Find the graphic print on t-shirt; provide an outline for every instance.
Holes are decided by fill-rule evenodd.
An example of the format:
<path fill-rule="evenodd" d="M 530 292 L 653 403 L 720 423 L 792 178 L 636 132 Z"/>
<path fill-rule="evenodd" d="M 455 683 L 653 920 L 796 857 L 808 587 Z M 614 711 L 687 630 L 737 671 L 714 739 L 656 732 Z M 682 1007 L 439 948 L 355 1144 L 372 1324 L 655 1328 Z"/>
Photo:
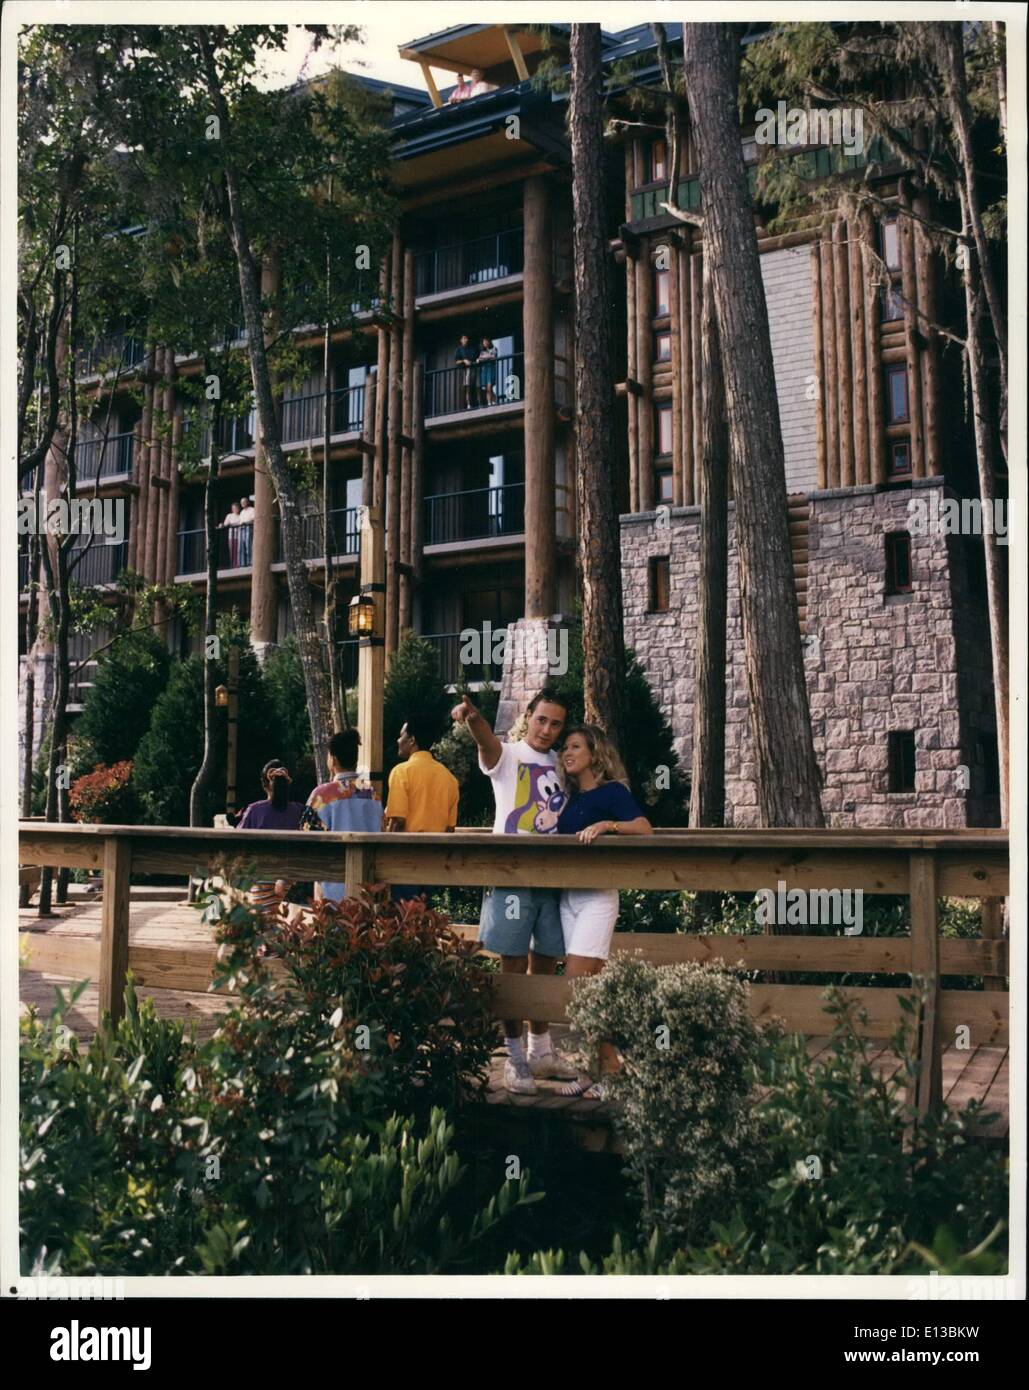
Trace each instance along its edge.
<path fill-rule="evenodd" d="M 508 816 L 504 829 L 504 833 L 552 833 L 556 831 L 558 817 L 566 799 L 556 768 L 537 763 L 518 762 L 514 808 Z"/>

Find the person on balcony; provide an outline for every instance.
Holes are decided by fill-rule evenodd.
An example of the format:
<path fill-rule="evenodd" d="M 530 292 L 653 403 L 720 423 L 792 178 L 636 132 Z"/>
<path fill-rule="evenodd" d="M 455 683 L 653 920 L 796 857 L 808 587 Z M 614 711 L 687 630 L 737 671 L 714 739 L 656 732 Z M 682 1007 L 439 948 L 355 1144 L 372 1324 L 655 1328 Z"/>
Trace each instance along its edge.
<path fill-rule="evenodd" d="M 459 797 L 459 783 L 452 773 L 432 755 L 433 729 L 423 715 L 415 714 L 405 721 L 397 741 L 397 750 L 402 761 L 390 772 L 384 829 L 391 832 L 426 833 L 449 833 L 456 829 Z M 393 884 L 391 897 L 398 902 L 424 894 L 431 906 L 431 895 L 416 885 Z"/>
<path fill-rule="evenodd" d="M 229 513 L 220 525 L 227 530 L 227 544 L 229 556 L 229 568 L 237 568 L 238 561 L 240 512 L 240 502 L 232 502 Z"/>
<path fill-rule="evenodd" d="M 239 517 L 239 528 L 238 567 L 250 567 L 252 562 L 253 527 L 255 518 L 255 510 L 253 504 L 254 498 L 245 496 L 241 500 L 241 509 Z"/>
<path fill-rule="evenodd" d="M 382 829 L 383 807 L 371 784 L 361 784 L 356 769 L 359 735 L 355 728 L 335 732 L 328 742 L 328 764 L 333 780 L 314 788 L 302 815 L 301 829 L 317 831 L 353 831 L 378 832 Z M 323 881 L 315 885 L 315 899 L 339 902 L 346 896 L 346 884 L 338 881 Z"/>
<path fill-rule="evenodd" d="M 553 751 L 567 720 L 567 705 L 557 692 L 544 688 L 527 705 L 525 735 L 516 742 L 501 743 L 487 721 L 466 695 L 452 711 L 452 719 L 467 726 L 479 750 L 479 768 L 492 782 L 496 806 L 493 834 L 526 834 L 555 833 L 565 800 L 561 768 Z M 485 947 L 501 956 L 502 973 L 553 975 L 565 949 L 561 928 L 558 890 L 543 888 L 487 888 L 484 895 L 477 940 Z M 579 1071 L 553 1047 L 547 1021 L 530 1021 L 528 1055 L 524 1052 L 521 1019 L 503 1019 L 508 1058 L 504 1070 L 504 1087 L 517 1094 L 536 1094 L 536 1077 L 572 1079 Z"/>
<path fill-rule="evenodd" d="M 448 96 L 448 104 L 464 101 L 497 89 L 496 85 L 485 81 L 482 70 L 478 68 L 473 68 L 469 78 L 466 82 L 463 74 L 459 74 L 460 80 Z"/>
<path fill-rule="evenodd" d="M 498 351 L 491 338 L 483 337 L 477 361 L 479 365 L 479 383 L 480 391 L 485 393 L 485 406 L 494 406 L 497 402 L 495 389 L 497 384 L 498 360 Z"/>
<path fill-rule="evenodd" d="M 629 790 L 627 773 L 615 746 L 598 725 L 583 725 L 568 732 L 561 755 L 568 799 L 557 817 L 557 834 L 575 834 L 583 844 L 592 844 L 603 835 L 651 835 L 654 830 Z M 600 973 L 607 959 L 618 916 L 619 894 L 616 888 L 597 889 L 563 889 L 560 896 L 560 915 L 566 954 L 565 976 L 570 979 Z M 602 1082 L 585 1077 L 561 1089 L 562 1095 L 605 1100 Z M 599 1068 L 601 1076 L 617 1068 L 617 1053 L 609 1043 L 600 1047 Z"/>
<path fill-rule="evenodd" d="M 460 370 L 460 378 L 463 389 L 466 409 L 472 409 L 478 406 L 477 391 L 473 402 L 473 392 L 475 388 L 473 382 L 474 369 L 477 359 L 477 353 L 467 334 L 461 334 L 454 359 Z"/>
<path fill-rule="evenodd" d="M 292 780 L 288 768 L 278 759 L 270 759 L 262 770 L 261 779 L 266 795 L 264 799 L 252 803 L 245 808 L 235 825 L 238 830 L 296 831 L 300 829 L 304 808 L 302 804 L 289 799 L 289 788 Z M 261 912 L 275 912 L 290 887 L 286 879 L 258 881 L 250 888 L 250 901 Z"/>

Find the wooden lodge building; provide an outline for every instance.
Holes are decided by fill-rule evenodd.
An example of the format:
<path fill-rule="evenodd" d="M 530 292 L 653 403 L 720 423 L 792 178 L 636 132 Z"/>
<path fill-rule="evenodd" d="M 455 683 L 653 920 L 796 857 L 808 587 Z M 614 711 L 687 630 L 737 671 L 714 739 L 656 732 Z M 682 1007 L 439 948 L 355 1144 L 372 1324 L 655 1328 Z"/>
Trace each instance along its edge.
<path fill-rule="evenodd" d="M 540 629 L 572 620 L 577 596 L 571 168 L 564 92 L 531 79 L 541 63 L 567 65 L 567 26 L 551 26 L 548 44 L 527 26 L 463 25 L 401 46 L 402 55 L 421 68 L 426 90 L 392 86 L 395 177 L 403 208 L 383 276 L 391 312 L 371 307 L 333 341 L 331 477 L 342 608 L 357 590 L 358 507 L 369 494 L 387 517 L 387 656 L 410 627 L 436 644 L 443 679 L 457 680 L 462 630 L 515 623 Z M 917 313 L 945 322 L 959 291 L 910 220 L 834 217 L 811 229 L 770 236 L 759 234 L 782 427 L 794 565 L 817 753 L 825 774 L 824 805 L 830 825 L 955 827 L 998 823 L 997 763 L 981 537 L 918 533 L 910 524 L 912 498 L 974 496 L 974 454 L 963 411 L 959 349 L 924 329 Z M 649 24 L 605 36 L 605 60 L 654 96 L 612 122 L 608 165 L 625 631 L 674 730 L 681 763 L 689 768 L 698 569 L 703 232 L 665 213 L 669 174 L 657 60 Z M 126 566 L 155 581 L 204 586 L 206 563 L 201 484 L 177 474 L 174 430 L 155 434 L 153 412 L 180 420 L 173 379 L 197 365 L 130 339 L 125 361 L 153 369 L 142 410 L 125 395 L 105 444 L 84 434 L 77 459 L 81 489 L 128 497 L 130 525 L 123 545 L 94 547 L 78 583 L 110 584 Z M 253 528 L 220 532 L 219 605 L 246 613 L 258 654 L 285 638 L 291 623 L 272 489 L 252 417 L 226 422 L 218 487 L 225 503 L 253 496 Z M 736 826 L 756 821 L 735 569 L 730 556 L 727 808 Z M 282 444 L 322 465 L 322 340 L 306 329 L 311 376 L 281 397 Z M 903 169 L 871 146 L 853 160 L 828 147 L 797 150 L 798 172 L 812 182 L 873 160 L 877 191 L 886 204 L 910 197 Z M 512 663 L 489 674 L 501 682 L 503 727 L 546 671 Z M 459 334 L 497 346 L 495 383 L 454 363 Z M 700 206 L 694 143 L 682 128 L 678 207 Z M 319 608 L 323 597 L 320 524 L 313 496 L 308 530 L 311 582 Z M 37 646 L 37 748 L 46 715 L 46 653 Z M 437 89 L 432 69 L 453 72 L 459 89 Z M 743 137 L 748 165 L 762 157 L 753 135 Z M 345 643 L 343 665 L 353 679 L 357 648 Z M 82 356 L 88 377 L 108 343 Z M 184 653 L 190 641 L 179 632 L 169 639 Z"/>

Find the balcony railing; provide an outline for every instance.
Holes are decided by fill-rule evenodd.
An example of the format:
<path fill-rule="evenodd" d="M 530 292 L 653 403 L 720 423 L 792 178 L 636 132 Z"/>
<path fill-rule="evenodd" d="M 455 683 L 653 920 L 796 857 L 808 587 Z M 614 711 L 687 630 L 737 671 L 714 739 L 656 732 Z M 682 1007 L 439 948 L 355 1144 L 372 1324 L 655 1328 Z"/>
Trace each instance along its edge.
<path fill-rule="evenodd" d="M 330 542 L 334 542 L 332 553 L 337 556 L 358 554 L 360 549 L 360 508 L 338 508 L 329 512 Z M 324 558 L 325 548 L 320 511 L 301 516 L 302 552 L 304 559 L 315 560 Z M 278 536 L 277 558 L 281 562 L 284 558 L 280 525 Z"/>
<path fill-rule="evenodd" d="M 487 236 L 420 253 L 416 257 L 416 297 L 422 297 L 465 286 L 485 283 L 519 273 L 523 270 L 523 236 L 521 227 L 515 227 Z"/>
<path fill-rule="evenodd" d="M 126 330 L 97 337 L 89 347 L 80 349 L 76 352 L 76 371 L 78 376 L 85 377 L 96 375 L 103 371 L 116 371 L 120 360 L 122 372 L 138 366 L 145 358 L 145 342 Z"/>
<path fill-rule="evenodd" d="M 220 455 L 241 454 L 254 448 L 254 438 L 252 429 L 253 413 L 233 418 L 224 418 L 220 421 L 217 434 Z M 199 443 L 200 457 L 205 460 L 210 457 L 211 447 L 211 433 L 208 427 L 201 434 Z"/>
<path fill-rule="evenodd" d="M 101 478 L 131 474 L 135 433 L 131 430 L 104 438 L 77 442 L 75 453 L 77 481 L 81 483 Z"/>
<path fill-rule="evenodd" d="M 490 538 L 521 533 L 524 529 L 524 483 L 426 496 L 424 500 L 424 537 L 426 545 Z"/>
<path fill-rule="evenodd" d="M 246 523 L 233 526 L 219 527 L 216 536 L 218 570 L 250 568 L 252 564 L 253 524 Z M 207 568 L 206 528 L 178 532 L 178 555 L 177 574 L 182 575 L 205 573 Z"/>
<path fill-rule="evenodd" d="M 98 537 L 88 546 L 75 546 L 70 550 L 68 562 L 71 581 L 80 586 L 94 586 L 114 583 L 126 567 L 128 542 L 109 544 Z"/>
<path fill-rule="evenodd" d="M 428 418 L 471 410 L 484 410 L 522 400 L 524 387 L 524 354 L 517 353 L 467 367 L 459 366 L 425 372 L 424 415 Z"/>
<path fill-rule="evenodd" d="M 309 440 L 320 440 L 324 432 L 324 394 L 320 392 L 310 395 L 284 400 L 281 407 L 282 439 L 285 444 Z M 364 386 L 338 388 L 332 392 L 332 435 L 358 432 L 363 428 L 364 410 Z"/>
<path fill-rule="evenodd" d="M 439 678 L 447 685 L 457 684 L 461 681 L 489 679 L 491 683 L 499 683 L 502 676 L 502 664 L 492 662 L 476 665 L 466 665 L 461 662 L 460 655 L 464 640 L 461 633 L 450 633 L 446 634 L 425 634 L 425 640 L 429 642 L 436 648 L 439 665 Z"/>

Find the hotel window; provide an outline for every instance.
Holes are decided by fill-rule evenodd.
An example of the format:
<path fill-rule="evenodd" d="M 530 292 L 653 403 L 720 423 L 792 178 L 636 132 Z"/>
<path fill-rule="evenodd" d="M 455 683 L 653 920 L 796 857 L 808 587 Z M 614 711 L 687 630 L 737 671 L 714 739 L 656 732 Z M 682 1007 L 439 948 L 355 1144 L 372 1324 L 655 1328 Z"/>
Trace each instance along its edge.
<path fill-rule="evenodd" d="M 671 332 L 667 329 L 654 334 L 654 361 L 660 363 L 671 361 Z"/>
<path fill-rule="evenodd" d="M 654 182 L 667 179 L 667 150 L 665 138 L 657 138 L 651 142 L 649 153 L 649 181 Z"/>
<path fill-rule="evenodd" d="M 893 595 L 912 592 L 912 568 L 910 535 L 906 532 L 888 533 L 885 538 L 886 582 L 886 595 Z"/>
<path fill-rule="evenodd" d="M 656 406 L 655 411 L 654 423 L 655 457 L 670 457 L 673 449 L 672 418 L 672 406 L 669 402 Z"/>
<path fill-rule="evenodd" d="M 905 315 L 901 298 L 892 285 L 883 285 L 880 290 L 880 322 L 893 322 L 901 320 Z"/>
<path fill-rule="evenodd" d="M 896 220 L 891 220 L 880 223 L 880 242 L 882 258 L 889 270 L 896 270 L 901 268 L 898 224 Z"/>
<path fill-rule="evenodd" d="M 907 423 L 910 418 L 908 391 L 908 378 L 906 365 L 888 367 L 885 373 L 887 416 L 887 424 Z"/>
<path fill-rule="evenodd" d="M 915 791 L 915 740 L 913 731 L 895 731 L 888 734 L 888 770 L 889 782 L 888 789 L 890 793 L 911 792 Z"/>
<path fill-rule="evenodd" d="M 674 500 L 674 492 L 673 477 L 671 469 L 657 469 L 655 474 L 657 486 L 657 499 L 659 503 L 671 504 Z"/>
<path fill-rule="evenodd" d="M 891 477 L 911 476 L 911 462 L 910 443 L 907 439 L 890 442 L 889 455 L 889 472 Z"/>
<path fill-rule="evenodd" d="M 670 557 L 652 557 L 648 563 L 648 612 L 661 612 L 668 611 L 670 607 Z"/>
<path fill-rule="evenodd" d="M 654 305 L 653 314 L 656 319 L 670 315 L 670 270 L 654 267 Z"/>

